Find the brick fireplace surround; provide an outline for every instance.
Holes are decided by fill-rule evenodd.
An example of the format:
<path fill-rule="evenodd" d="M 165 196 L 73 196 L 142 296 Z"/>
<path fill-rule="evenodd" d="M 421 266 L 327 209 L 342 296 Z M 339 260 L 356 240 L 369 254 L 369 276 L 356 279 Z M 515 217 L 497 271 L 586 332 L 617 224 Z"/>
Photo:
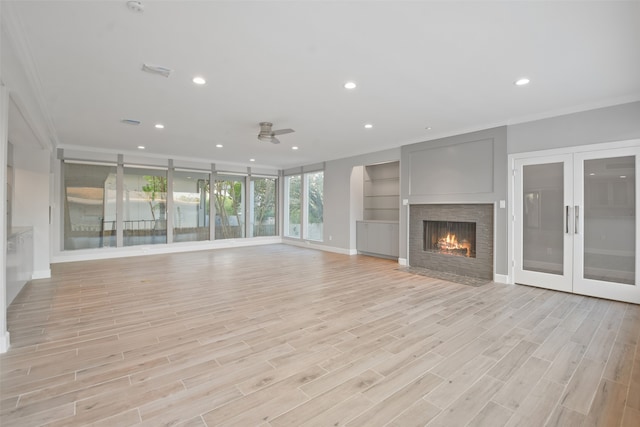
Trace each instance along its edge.
<path fill-rule="evenodd" d="M 493 241 L 494 231 L 493 227 L 494 215 L 494 204 L 422 204 L 410 206 L 409 231 L 409 266 L 418 267 L 460 275 L 484 279 L 493 280 Z M 432 252 L 424 250 L 424 224 L 426 220 L 435 221 L 449 221 L 476 222 L 476 257 L 472 258 Z"/>

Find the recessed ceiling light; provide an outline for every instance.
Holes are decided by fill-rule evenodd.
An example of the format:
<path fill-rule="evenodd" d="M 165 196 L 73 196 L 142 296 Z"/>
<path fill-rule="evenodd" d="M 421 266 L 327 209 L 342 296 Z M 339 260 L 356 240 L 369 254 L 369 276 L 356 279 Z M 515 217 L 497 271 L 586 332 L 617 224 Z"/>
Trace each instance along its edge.
<path fill-rule="evenodd" d="M 293 145 L 292 150 L 298 150 L 299 147 L 295 146 L 294 147 Z"/>
<path fill-rule="evenodd" d="M 621 175 L 620 178 L 625 178 L 628 176 L 624 175 Z"/>
<path fill-rule="evenodd" d="M 515 80 L 515 85 L 519 86 L 523 86 L 529 84 L 530 82 L 531 81 L 527 78 L 521 78 L 516 81 Z"/>
<path fill-rule="evenodd" d="M 206 81 L 203 77 L 197 76 L 192 79 L 193 83 L 200 85 L 204 85 L 206 82 Z"/>
<path fill-rule="evenodd" d="M 431 130 L 432 128 L 429 126 L 424 129 L 428 130 Z"/>
<path fill-rule="evenodd" d="M 144 148 L 146 147 L 141 145 L 137 147 L 138 149 L 142 150 L 146 149 Z"/>
<path fill-rule="evenodd" d="M 155 124 L 155 128 L 160 129 L 164 129 L 164 125 L 159 123 L 157 124 Z"/>
<path fill-rule="evenodd" d="M 366 124 L 365 123 L 364 128 L 369 129 L 370 129 L 374 126 L 371 124 Z"/>
<path fill-rule="evenodd" d="M 356 87 L 357 86 L 355 82 L 346 82 L 344 85 L 345 88 L 348 89 L 355 89 Z"/>
<path fill-rule="evenodd" d="M 221 148 L 224 146 L 221 144 L 216 144 L 216 148 Z"/>
<path fill-rule="evenodd" d="M 595 176 L 595 173 L 589 173 L 589 176 Z"/>
<path fill-rule="evenodd" d="M 248 160 L 251 162 L 255 162 L 255 160 L 256 159 L 252 158 Z"/>

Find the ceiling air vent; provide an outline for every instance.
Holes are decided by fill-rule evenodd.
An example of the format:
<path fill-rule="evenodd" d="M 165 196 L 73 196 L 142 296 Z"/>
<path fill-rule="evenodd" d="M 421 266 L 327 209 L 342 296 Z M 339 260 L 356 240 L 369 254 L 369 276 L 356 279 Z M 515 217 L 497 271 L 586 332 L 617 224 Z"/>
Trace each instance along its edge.
<path fill-rule="evenodd" d="M 171 69 L 165 67 L 154 65 L 147 64 L 143 64 L 142 69 L 144 71 L 153 74 L 160 75 L 167 78 L 169 77 L 172 71 Z"/>
<path fill-rule="evenodd" d="M 123 119 L 120 121 L 124 124 L 126 124 L 136 126 L 140 125 L 141 122 L 139 120 L 129 119 Z"/>

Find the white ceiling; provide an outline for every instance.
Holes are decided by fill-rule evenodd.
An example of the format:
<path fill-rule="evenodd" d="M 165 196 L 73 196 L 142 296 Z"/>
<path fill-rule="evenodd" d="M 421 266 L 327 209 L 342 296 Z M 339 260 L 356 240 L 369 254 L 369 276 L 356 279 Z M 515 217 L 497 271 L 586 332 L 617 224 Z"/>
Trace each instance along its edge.
<path fill-rule="evenodd" d="M 146 145 L 145 153 L 170 157 L 285 168 L 377 151 L 457 133 L 640 99 L 640 2 L 586 1 L 557 2 L 311 1 L 144 1 L 144 13 L 131 12 L 124 1 L 3 1 L 3 13 L 9 13 L 26 47 L 41 89 L 38 94 L 50 119 L 59 147 L 77 146 L 137 153 L 137 145 Z M 275 129 L 294 128 L 296 133 L 280 136 L 280 146 L 256 140 L 260 121 L 273 121 Z M 173 69 L 169 79 L 140 71 L 144 62 Z M 518 88 L 513 82 L 524 75 L 532 80 L 530 85 Z M 199 87 L 190 82 L 195 75 L 205 76 L 207 84 Z M 141 120 L 137 128 L 120 123 L 122 118 Z M 348 92 L 342 85 L 353 80 L 359 87 Z M 166 126 L 162 131 L 153 127 L 158 121 Z"/>

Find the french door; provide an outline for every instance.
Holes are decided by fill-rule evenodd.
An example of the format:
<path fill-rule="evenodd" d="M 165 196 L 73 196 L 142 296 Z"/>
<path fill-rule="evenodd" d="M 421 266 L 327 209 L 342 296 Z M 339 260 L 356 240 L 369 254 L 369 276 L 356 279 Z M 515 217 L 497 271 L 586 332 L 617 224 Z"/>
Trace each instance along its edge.
<path fill-rule="evenodd" d="M 629 147 L 519 158 L 514 160 L 514 243 L 513 247 L 514 261 L 513 275 L 516 283 L 640 304 L 639 262 L 637 254 L 640 243 L 637 215 L 639 208 L 637 171 L 640 165 L 640 149 L 637 145 Z"/>

